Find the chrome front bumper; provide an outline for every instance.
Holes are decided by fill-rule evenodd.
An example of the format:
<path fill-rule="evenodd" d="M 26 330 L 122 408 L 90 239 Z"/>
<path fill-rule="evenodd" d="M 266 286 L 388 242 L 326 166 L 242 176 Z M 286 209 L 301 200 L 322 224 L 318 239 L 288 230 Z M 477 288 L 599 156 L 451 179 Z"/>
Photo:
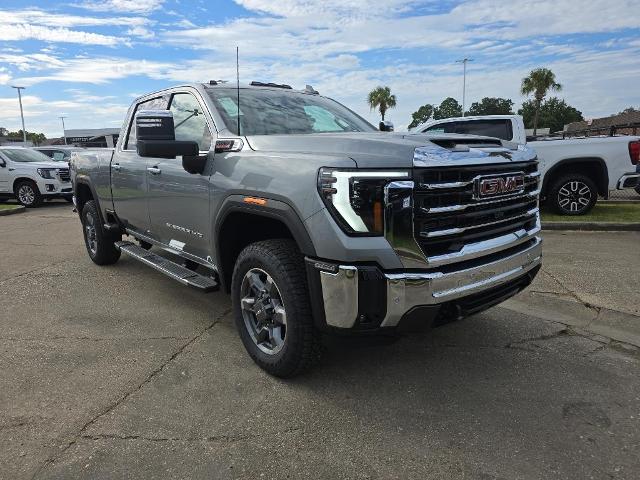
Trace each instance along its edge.
<path fill-rule="evenodd" d="M 441 268 L 435 271 L 423 272 L 384 273 L 384 281 L 386 285 L 386 313 L 379 327 L 396 327 L 404 315 L 415 307 L 427 305 L 440 305 L 495 288 L 518 279 L 542 263 L 542 238 L 535 236 L 532 240 L 531 245 L 515 253 L 478 265 L 455 270 Z M 358 320 L 359 300 L 359 283 L 357 266 L 340 265 L 333 271 L 320 271 L 320 279 L 326 322 L 329 326 L 346 329 L 353 328 Z"/>

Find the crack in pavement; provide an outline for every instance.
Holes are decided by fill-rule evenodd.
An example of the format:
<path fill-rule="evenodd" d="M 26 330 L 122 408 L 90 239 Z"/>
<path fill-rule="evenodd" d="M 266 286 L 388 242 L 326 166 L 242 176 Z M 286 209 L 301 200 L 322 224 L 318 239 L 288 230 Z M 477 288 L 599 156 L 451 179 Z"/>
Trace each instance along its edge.
<path fill-rule="evenodd" d="M 22 338 L 18 337 L 0 337 L 0 341 L 14 341 L 18 342 L 23 341 L 28 342 L 68 340 L 75 341 L 91 341 L 95 342 L 108 341 L 119 341 L 123 340 L 132 341 L 145 341 L 168 340 L 187 340 L 192 337 L 165 336 L 149 337 L 100 337 L 78 336 L 50 336 L 48 337 L 26 337 Z"/>
<path fill-rule="evenodd" d="M 575 292 L 574 292 L 560 282 L 560 280 L 554 276 L 551 272 L 543 269 L 544 273 L 545 273 L 551 278 L 563 289 L 568 292 L 568 294 L 584 306 L 599 313 L 601 308 L 601 307 L 596 306 L 585 301 Z"/>
<path fill-rule="evenodd" d="M 109 434 L 87 435 L 81 435 L 79 438 L 97 441 L 100 440 L 120 440 L 125 441 L 136 440 L 154 442 L 220 442 L 231 443 L 241 441 L 250 440 L 267 436 L 271 437 L 280 435 L 284 435 L 301 431 L 303 428 L 299 426 L 288 428 L 284 430 L 273 433 L 265 434 L 231 435 L 217 435 L 201 437 L 189 437 L 185 438 L 175 437 L 150 437 L 142 435 L 121 435 Z"/>
<path fill-rule="evenodd" d="M 16 275 L 9 277 L 5 279 L 0 279 L 0 285 L 13 280 L 29 275 L 33 273 L 38 273 L 48 268 L 57 266 L 68 263 L 73 261 L 70 259 L 45 265 L 26 272 L 20 273 Z"/>
<path fill-rule="evenodd" d="M 233 310 L 231 308 L 227 308 L 208 325 L 176 350 L 173 354 L 158 367 L 148 374 L 144 380 L 132 389 L 126 392 L 115 401 L 95 415 L 80 428 L 74 437 L 61 446 L 60 450 L 49 457 L 39 466 L 31 478 L 36 479 L 46 468 L 54 463 L 64 455 L 72 446 L 76 444 L 78 439 L 82 437 L 84 432 L 99 419 L 112 411 L 128 399 L 130 396 L 139 391 L 150 382 L 170 364 L 174 360 L 179 356 L 190 346 L 202 337 L 216 325 L 227 315 Z"/>

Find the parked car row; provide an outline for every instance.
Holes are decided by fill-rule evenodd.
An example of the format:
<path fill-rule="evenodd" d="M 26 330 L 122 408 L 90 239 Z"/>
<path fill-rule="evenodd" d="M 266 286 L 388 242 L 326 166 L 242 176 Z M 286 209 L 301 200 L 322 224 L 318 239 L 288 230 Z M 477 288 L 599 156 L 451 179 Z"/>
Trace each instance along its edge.
<path fill-rule="evenodd" d="M 47 149 L 48 155 L 36 149 L 8 146 L 0 146 L 0 200 L 14 197 L 24 207 L 37 207 L 46 199 L 63 198 L 70 202 L 72 201 L 72 186 L 70 180 L 68 160 L 71 149 Z"/>

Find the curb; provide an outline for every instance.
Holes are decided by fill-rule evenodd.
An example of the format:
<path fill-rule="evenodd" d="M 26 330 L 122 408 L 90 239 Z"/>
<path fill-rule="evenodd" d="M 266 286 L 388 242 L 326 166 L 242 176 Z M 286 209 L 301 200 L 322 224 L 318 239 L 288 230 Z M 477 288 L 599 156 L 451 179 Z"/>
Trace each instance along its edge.
<path fill-rule="evenodd" d="M 603 222 L 542 222 L 542 230 L 559 230 L 582 231 L 640 231 L 640 223 L 625 223 Z"/>
<path fill-rule="evenodd" d="M 19 205 L 14 208 L 4 210 L 0 210 L 0 216 L 6 216 L 21 213 L 27 209 L 23 206 Z"/>

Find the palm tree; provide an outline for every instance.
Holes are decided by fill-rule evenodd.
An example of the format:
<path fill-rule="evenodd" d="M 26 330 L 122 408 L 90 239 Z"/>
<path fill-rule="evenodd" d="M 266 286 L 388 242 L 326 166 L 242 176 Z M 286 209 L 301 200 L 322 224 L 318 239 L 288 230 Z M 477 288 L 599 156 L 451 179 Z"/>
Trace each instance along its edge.
<path fill-rule="evenodd" d="M 390 108 L 394 108 L 396 105 L 396 96 L 392 94 L 390 88 L 387 86 L 380 86 L 372 90 L 368 95 L 368 103 L 372 111 L 373 110 L 378 109 L 381 115 L 383 122 L 384 120 L 386 111 Z"/>
<path fill-rule="evenodd" d="M 541 103 L 549 90 L 558 91 L 562 90 L 562 85 L 556 82 L 555 75 L 550 69 L 544 68 L 538 68 L 531 71 L 528 76 L 522 79 L 521 88 L 521 93 L 526 96 L 533 93 L 535 101 L 534 128 L 533 133 L 534 137 L 537 133 L 538 120 Z"/>

